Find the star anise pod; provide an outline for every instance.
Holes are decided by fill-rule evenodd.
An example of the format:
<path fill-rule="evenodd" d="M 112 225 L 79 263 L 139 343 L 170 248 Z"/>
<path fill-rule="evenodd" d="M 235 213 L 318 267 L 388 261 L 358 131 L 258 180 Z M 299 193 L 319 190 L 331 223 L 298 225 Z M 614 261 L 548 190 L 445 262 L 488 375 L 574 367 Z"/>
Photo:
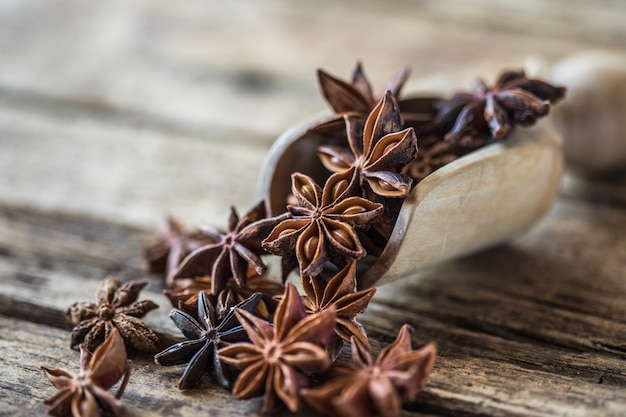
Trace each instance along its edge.
<path fill-rule="evenodd" d="M 154 274 L 165 274 L 166 278 L 166 284 L 169 288 L 173 286 L 173 276 L 176 269 L 182 260 L 192 251 L 212 242 L 205 236 L 196 231 L 194 232 L 185 232 L 184 228 L 175 218 L 168 216 L 163 224 L 161 233 L 159 237 L 145 244 L 143 249 L 143 253 L 145 261 L 144 269 L 149 273 Z"/>
<path fill-rule="evenodd" d="M 147 281 L 128 281 L 122 284 L 116 278 L 110 277 L 102 281 L 96 295 L 97 303 L 89 302 L 79 302 L 72 305 L 65 313 L 65 317 L 68 322 L 75 326 L 71 335 L 71 346 L 74 347 L 83 342 L 87 350 L 92 351 L 106 339 L 113 328 L 117 328 L 125 342 L 129 346 L 142 351 L 153 352 L 159 349 L 159 337 L 147 327 L 139 318 L 145 315 L 149 311 L 159 307 L 156 303 L 149 300 L 136 301 L 141 290 L 147 285 Z"/>
<path fill-rule="evenodd" d="M 419 151 L 415 159 L 408 164 L 403 173 L 411 177 L 414 181 L 418 182 L 438 169 L 472 150 L 458 146 L 452 142 L 444 141 L 443 138 L 437 135 L 431 134 L 419 138 L 418 143 Z"/>
<path fill-rule="evenodd" d="M 324 166 L 332 172 L 351 172 L 354 178 L 359 184 L 365 197 L 371 200 L 383 198 L 404 198 L 410 193 L 412 182 L 411 178 L 401 173 L 405 166 L 414 159 L 417 151 L 417 139 L 413 128 L 404 129 L 397 104 L 391 92 L 387 92 L 371 112 L 363 125 L 363 119 L 351 116 L 345 116 L 349 149 L 342 146 L 330 145 L 322 145 L 318 147 L 318 153 Z"/>
<path fill-rule="evenodd" d="M 331 75 L 320 68 L 317 73 L 321 92 L 335 112 L 341 115 L 349 113 L 365 118 L 385 94 L 375 94 L 370 83 L 364 73 L 360 62 L 358 62 L 353 72 L 352 82 L 345 81 Z M 404 122 L 409 126 L 417 125 L 431 120 L 436 110 L 434 106 L 434 99 L 426 97 L 400 100 L 399 96 L 402 88 L 409 76 L 410 69 L 405 67 L 393 75 L 385 84 L 383 92 L 389 91 L 398 100 Z M 338 125 L 337 123 L 329 122 L 328 125 Z"/>
<path fill-rule="evenodd" d="M 309 405 L 324 415 L 343 417 L 364 417 L 378 415 L 385 417 L 394 417 L 399 416 L 402 404 L 410 403 L 427 382 L 436 357 L 436 346 L 431 343 L 416 351 L 411 350 L 410 326 L 404 325 L 393 343 L 381 351 L 380 355 L 374 360 L 370 352 L 353 337 L 352 342 L 352 352 L 354 364 L 334 364 L 328 375 L 331 379 L 319 388 L 303 390 L 302 394 Z"/>
<path fill-rule="evenodd" d="M 262 294 L 262 298 L 257 307 L 256 313 L 262 317 L 268 318 L 270 314 L 274 312 L 277 304 L 275 297 L 284 293 L 284 286 L 279 282 L 270 278 L 256 274 L 253 268 L 249 268 L 246 284 L 240 288 L 231 278 L 216 297 L 216 310 L 220 318 L 233 306 L 257 292 Z M 210 275 L 206 277 L 199 277 L 192 279 L 178 280 L 180 287 L 176 289 L 163 291 L 174 306 L 194 316 L 197 309 L 198 293 L 203 290 L 210 292 L 212 284 Z"/>
<path fill-rule="evenodd" d="M 544 116 L 549 112 L 550 104 L 563 98 L 566 89 L 562 87 L 557 87 L 536 79 L 528 79 L 523 71 L 508 71 L 501 75 L 494 86 L 490 88 L 484 81 L 478 80 L 477 85 L 473 93 L 459 93 L 444 101 L 433 121 L 435 126 L 447 133 L 444 138 L 461 146 L 476 147 L 483 145 L 490 136 L 499 140 L 505 139 L 510 133 L 513 127 L 518 124 L 523 126 L 533 124 L 539 118 Z"/>
<path fill-rule="evenodd" d="M 80 370 L 78 374 L 74 374 L 64 369 L 51 369 L 41 366 L 50 382 L 59 390 L 56 394 L 44 401 L 45 404 L 50 406 L 48 413 L 58 417 L 100 417 L 100 410 L 117 415 L 123 411 L 124 407 L 120 400 L 123 393 L 130 374 L 130 368 L 123 340 L 117 330 L 113 328 L 106 340 L 92 354 L 84 346 L 80 346 Z M 115 396 L 107 391 L 123 377 L 124 378 Z"/>
<path fill-rule="evenodd" d="M 359 259 L 365 256 L 366 252 L 359 240 L 355 229 L 365 228 L 371 220 L 377 217 L 383 211 L 383 206 L 360 197 L 350 196 L 350 173 L 338 173 L 331 176 L 325 184 L 323 190 L 308 176 L 295 172 L 292 176 L 292 192 L 298 202 L 297 206 L 289 205 L 287 208 L 292 217 L 280 222 L 263 242 L 263 247 L 269 252 L 283 257 L 288 261 L 283 263 L 283 279 L 289 273 L 294 251 L 303 276 L 318 276 L 329 259 L 336 255 L 344 259 Z"/>
<path fill-rule="evenodd" d="M 185 389 L 190 388 L 198 384 L 201 378 L 207 371 L 211 371 L 222 387 L 229 387 L 229 381 L 218 355 L 218 349 L 230 344 L 247 340 L 247 335 L 235 314 L 235 309 L 242 311 L 253 312 L 261 299 L 261 293 L 255 293 L 229 310 L 230 311 L 220 320 L 207 292 L 201 291 L 198 294 L 198 307 L 197 316 L 199 320 L 180 310 L 174 309 L 170 312 L 170 317 L 188 340 L 176 344 L 155 355 L 154 359 L 155 363 L 167 366 L 189 362 L 179 381 L 179 389 Z"/>
<path fill-rule="evenodd" d="M 182 262 L 175 273 L 175 278 L 191 278 L 199 276 L 212 276 L 211 294 L 216 295 L 225 287 L 227 280 L 232 277 L 239 286 L 245 286 L 248 266 L 253 266 L 258 274 L 262 275 L 266 270 L 266 266 L 260 256 L 265 253 L 261 246 L 261 242 L 277 223 L 281 221 L 281 217 L 267 219 L 265 205 L 262 200 L 240 219 L 234 207 L 230 208 L 227 232 L 223 233 L 211 227 L 201 227 L 201 233 L 209 239 L 216 242 L 200 247 L 187 256 Z"/>
<path fill-rule="evenodd" d="M 330 308 L 334 308 L 336 312 L 336 318 L 335 333 L 339 338 L 349 342 L 351 337 L 355 337 L 360 343 L 369 348 L 369 343 L 363 326 L 356 321 L 356 315 L 364 312 L 377 289 L 373 288 L 356 292 L 356 261 L 352 261 L 326 282 L 320 278 L 303 277 L 302 281 L 303 289 L 306 295 L 303 299 L 304 306 L 308 314 L 315 314 Z M 341 348 L 341 343 L 336 347 Z"/>
<path fill-rule="evenodd" d="M 236 398 L 243 399 L 264 395 L 263 414 L 275 410 L 281 401 L 292 411 L 298 411 L 303 405 L 299 390 L 309 385 L 309 379 L 304 373 L 311 372 L 320 373 L 328 369 L 331 363 L 326 351 L 334 333 L 335 313 L 333 308 L 327 309 L 316 315 L 307 316 L 300 296 L 294 286 L 288 283 L 283 297 L 278 306 L 274 319 L 274 325 L 243 310 L 236 310 L 236 314 L 249 336 L 251 343 L 240 343 L 231 345 L 220 350 L 219 355 L 221 360 L 242 370 L 233 388 L 233 394 Z"/>

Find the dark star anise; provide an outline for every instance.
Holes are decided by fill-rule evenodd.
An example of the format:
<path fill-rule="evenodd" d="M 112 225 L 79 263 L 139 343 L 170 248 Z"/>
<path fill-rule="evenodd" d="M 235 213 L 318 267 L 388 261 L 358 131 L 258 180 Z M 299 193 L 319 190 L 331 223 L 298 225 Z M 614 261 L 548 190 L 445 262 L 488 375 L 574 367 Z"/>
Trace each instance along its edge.
<path fill-rule="evenodd" d="M 427 382 L 436 357 L 436 346 L 431 343 L 416 351 L 412 351 L 410 336 L 411 328 L 406 324 L 400 331 L 395 341 L 383 350 L 375 361 L 368 350 L 352 337 L 352 352 L 354 364 L 335 364 L 329 371 L 330 380 L 319 388 L 303 390 L 302 394 L 309 405 L 324 415 L 343 417 L 365 417 L 377 415 L 384 417 L 394 417 L 399 416 L 402 404 L 410 403 Z"/>
<path fill-rule="evenodd" d="M 356 315 L 364 312 L 376 291 L 376 287 L 356 292 L 356 261 L 352 261 L 326 282 L 320 277 L 312 278 L 303 276 L 302 283 L 306 296 L 303 300 L 305 308 L 308 314 L 315 314 L 329 308 L 334 308 L 337 316 L 335 330 L 337 337 L 349 342 L 351 337 L 355 337 L 358 341 L 369 348 L 369 343 L 363 326 L 356 321 Z"/>
<path fill-rule="evenodd" d="M 503 73 L 492 88 L 488 87 L 483 80 L 478 80 L 477 85 L 473 93 L 457 93 L 448 100 L 444 100 L 433 122 L 437 129 L 447 133 L 444 138 L 461 146 L 472 147 L 479 147 L 491 136 L 496 139 L 505 139 L 510 133 L 513 127 L 518 124 L 523 126 L 533 124 L 537 119 L 546 115 L 550 107 L 550 103 L 560 100 L 565 94 L 565 88 L 553 86 L 545 82 L 534 79 L 528 79 L 523 71 L 509 71 Z"/>
<path fill-rule="evenodd" d="M 166 284 L 169 288 L 173 286 L 173 276 L 176 269 L 182 260 L 192 251 L 212 242 L 205 236 L 196 231 L 191 233 L 185 232 L 181 224 L 174 218 L 170 216 L 165 219 L 160 236 L 144 245 L 143 251 L 145 262 L 144 268 L 148 273 L 157 274 L 165 274 L 166 278 Z"/>
<path fill-rule="evenodd" d="M 412 182 L 411 178 L 401 173 L 407 164 L 414 159 L 417 151 L 417 139 L 413 128 L 404 129 L 397 104 L 392 94 L 388 91 L 371 112 L 363 125 L 363 119 L 350 116 L 345 116 L 349 149 L 341 146 L 331 145 L 323 145 L 318 147 L 318 153 L 324 166 L 332 172 L 351 172 L 363 191 L 365 197 L 371 200 L 383 198 L 404 198 L 410 193 Z"/>
<path fill-rule="evenodd" d="M 358 62 L 352 76 L 352 81 L 348 82 L 335 77 L 318 68 L 318 78 L 321 92 L 335 112 L 341 115 L 349 113 L 365 118 L 385 94 L 374 94 L 370 83 L 364 73 L 360 62 Z M 434 106 L 434 99 L 426 97 L 400 100 L 399 96 L 402 88 L 408 78 L 410 72 L 409 68 L 405 67 L 393 75 L 386 83 L 382 92 L 388 91 L 398 100 L 404 122 L 408 126 L 415 126 L 431 120 L 436 110 Z M 327 126 L 333 125 L 340 126 L 333 122 L 328 122 Z"/>
<path fill-rule="evenodd" d="M 130 372 L 129 364 L 123 340 L 117 330 L 113 328 L 104 343 L 99 346 L 92 354 L 84 346 L 80 346 L 80 370 L 78 374 L 74 374 L 64 369 L 51 369 L 41 366 L 50 382 L 59 390 L 56 394 L 44 401 L 45 404 L 50 406 L 48 413 L 58 417 L 100 417 L 100 410 L 117 415 L 124 411 L 124 406 L 119 399 L 123 394 Z M 115 396 L 107 391 L 122 377 L 124 378 Z"/>
<path fill-rule="evenodd" d="M 179 381 L 179 389 L 185 389 L 190 388 L 198 384 L 201 378 L 207 371 L 211 371 L 222 387 L 229 387 L 229 381 L 218 355 L 218 349 L 230 344 L 247 340 L 246 332 L 239 322 L 235 314 L 235 309 L 242 311 L 253 312 L 261 299 L 261 293 L 256 293 L 229 310 L 221 321 L 207 293 L 201 290 L 198 294 L 198 308 L 197 315 L 199 320 L 180 310 L 174 309 L 170 312 L 170 317 L 188 340 L 174 345 L 155 355 L 154 359 L 155 363 L 167 366 L 189 362 Z"/>
<path fill-rule="evenodd" d="M 366 227 L 368 223 L 382 212 L 383 206 L 360 197 L 350 196 L 351 173 L 336 173 L 327 180 L 323 190 L 308 176 L 296 173 L 292 177 L 292 192 L 298 202 L 297 206 L 290 205 L 287 207 L 292 217 L 279 223 L 263 242 L 263 246 L 267 251 L 288 259 L 293 256 L 294 250 L 302 276 L 315 276 L 320 274 L 326 262 L 335 255 L 348 259 L 360 259 L 367 254 L 354 230 Z M 283 269 L 283 279 L 291 271 Z M 292 264 L 286 261 L 283 266 Z"/>
<path fill-rule="evenodd" d="M 309 380 L 305 372 L 323 373 L 330 366 L 331 362 L 325 350 L 331 341 L 334 332 L 335 312 L 333 307 L 315 315 L 307 316 L 300 296 L 294 286 L 288 283 L 283 297 L 278 306 L 274 319 L 274 325 L 243 310 L 236 310 L 236 314 L 249 336 L 251 343 L 237 343 L 219 350 L 219 356 L 221 360 L 242 370 L 233 388 L 233 394 L 236 398 L 243 399 L 264 395 L 263 413 L 268 413 L 275 410 L 281 401 L 294 413 L 302 407 L 303 403 L 299 393 L 300 389 L 308 386 Z"/>
<path fill-rule="evenodd" d="M 147 285 L 147 281 L 128 281 L 122 284 L 116 278 L 110 277 L 102 282 L 96 294 L 97 303 L 89 302 L 79 302 L 72 305 L 65 313 L 65 317 L 68 322 L 75 326 L 71 335 L 71 346 L 74 347 L 83 342 L 87 350 L 92 351 L 106 339 L 113 328 L 117 328 L 127 345 L 142 351 L 153 352 L 159 349 L 159 337 L 147 327 L 139 318 L 145 315 L 149 311 L 159 307 L 156 303 L 149 300 L 136 301 L 141 290 Z"/>
<path fill-rule="evenodd" d="M 260 202 L 240 219 L 234 207 L 230 208 L 227 232 L 223 233 L 211 227 L 203 227 L 200 232 L 215 243 L 206 245 L 195 250 L 184 259 L 175 273 L 175 278 L 190 278 L 207 275 L 212 277 L 212 284 L 211 293 L 215 295 L 219 294 L 231 276 L 239 286 L 245 286 L 248 266 L 253 266 L 258 274 L 262 275 L 266 270 L 266 266 L 260 256 L 265 253 L 261 246 L 261 242 L 282 218 L 266 219 L 266 211 L 264 202 Z"/>
<path fill-rule="evenodd" d="M 228 280 L 227 284 L 216 297 L 216 311 L 221 318 L 229 308 L 258 292 L 262 294 L 262 298 L 257 307 L 256 312 L 261 316 L 267 318 L 275 310 L 277 303 L 275 297 L 284 293 L 284 286 L 279 282 L 270 278 L 256 274 L 253 268 L 249 268 L 245 286 L 240 287 L 232 280 Z M 173 306 L 193 315 L 197 309 L 198 292 L 203 290 L 210 292 L 212 286 L 211 277 L 199 277 L 192 279 L 178 280 L 179 288 L 164 291 Z"/>

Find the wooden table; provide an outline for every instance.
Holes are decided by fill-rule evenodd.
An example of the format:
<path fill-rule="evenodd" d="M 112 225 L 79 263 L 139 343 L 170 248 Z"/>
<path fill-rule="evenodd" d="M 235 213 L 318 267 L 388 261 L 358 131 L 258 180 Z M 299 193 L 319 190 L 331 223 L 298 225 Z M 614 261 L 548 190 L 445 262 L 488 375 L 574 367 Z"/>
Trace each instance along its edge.
<path fill-rule="evenodd" d="M 69 332 L 62 313 L 75 301 L 92 299 L 98 281 L 112 273 L 129 280 L 147 277 L 141 270 L 141 243 L 156 231 L 163 214 L 171 212 L 190 226 L 202 223 L 223 227 L 230 203 L 244 211 L 258 200 L 258 177 L 264 157 L 274 139 L 290 125 L 325 108 L 314 77 L 317 66 L 346 78 L 358 58 L 377 84 L 406 63 L 414 69 L 406 92 L 466 86 L 479 74 L 492 81 L 500 69 L 543 60 L 548 64 L 580 49 L 600 48 L 624 52 L 626 41 L 626 8 L 622 2 L 455 0 L 424 2 L 359 2 L 219 1 L 153 2 L 20 1 L 0 0 L 0 415 L 42 415 L 46 410 L 41 401 L 54 392 L 39 366 L 78 368 L 78 353 L 69 349 Z M 557 202 L 542 223 L 510 244 L 434 268 L 420 277 L 382 286 L 362 319 L 376 350 L 390 342 L 405 321 L 415 326 L 414 347 L 433 339 L 440 351 L 430 383 L 402 415 L 459 416 L 617 416 L 626 414 L 626 180 L 588 182 L 568 176 Z M 257 415 L 260 401 L 237 401 L 208 381 L 185 393 L 175 387 L 181 368 L 156 367 L 149 356 L 133 355 L 133 373 L 124 398 L 129 415 Z M 143 297 L 155 299 L 162 307 L 145 317 L 168 344 L 180 335 L 166 315 L 170 308 L 158 279 L 152 277 Z"/>

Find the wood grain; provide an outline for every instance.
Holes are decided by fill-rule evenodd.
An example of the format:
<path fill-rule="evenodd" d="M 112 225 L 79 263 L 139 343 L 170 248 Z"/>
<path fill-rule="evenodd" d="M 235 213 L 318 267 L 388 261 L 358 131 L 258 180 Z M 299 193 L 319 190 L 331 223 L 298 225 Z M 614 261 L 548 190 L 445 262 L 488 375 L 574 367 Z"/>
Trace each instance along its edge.
<path fill-rule="evenodd" d="M 86 2 L 78 0 L 0 0 L 0 317 L 0 416 L 42 415 L 46 409 L 41 401 L 54 392 L 39 366 L 78 368 L 78 352 L 69 349 L 69 328 L 62 315 L 74 301 L 92 299 L 98 281 L 110 274 L 151 281 L 142 297 L 154 299 L 161 307 L 145 317 L 167 346 L 181 337 L 167 316 L 170 306 L 161 292 L 162 282 L 141 272 L 141 243 L 154 232 L 165 213 L 174 214 L 190 227 L 202 223 L 223 227 L 230 203 L 243 211 L 256 203 L 260 168 L 272 141 L 288 127 L 326 108 L 317 88 L 314 69 L 321 67 L 346 78 L 357 60 L 362 60 L 374 86 L 382 86 L 387 76 L 407 63 L 414 69 L 404 93 L 468 87 L 477 75 L 491 81 L 503 67 L 520 67 L 525 61 L 541 68 L 575 51 L 597 48 L 626 53 L 626 7 L 621 1 L 430 1 L 290 2 L 286 0 L 222 2 L 214 1 Z M 555 206 L 538 226 L 510 243 L 484 253 L 441 264 L 380 288 L 362 320 L 377 351 L 390 342 L 405 321 L 415 326 L 414 347 L 434 339 L 440 352 L 429 386 L 403 411 L 402 416 L 620 416 L 626 414 L 626 279 L 626 183 L 623 178 L 589 180 L 567 175 Z M 158 368 L 147 355 L 134 354 L 133 371 L 124 399 L 128 416 L 259 415 L 260 401 L 237 401 L 206 379 L 199 388 L 182 393 L 175 387 L 182 367 Z"/>

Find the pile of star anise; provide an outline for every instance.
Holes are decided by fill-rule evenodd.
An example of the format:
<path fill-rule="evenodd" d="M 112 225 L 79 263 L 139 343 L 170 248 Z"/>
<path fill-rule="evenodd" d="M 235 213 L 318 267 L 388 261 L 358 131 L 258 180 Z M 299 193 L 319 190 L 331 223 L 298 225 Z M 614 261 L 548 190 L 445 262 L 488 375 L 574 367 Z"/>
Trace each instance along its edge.
<path fill-rule="evenodd" d="M 283 214 L 268 218 L 265 202 L 260 202 L 242 217 L 231 207 L 225 232 L 208 226 L 189 232 L 170 217 L 160 237 L 144 247 L 148 272 L 165 275 L 166 293 L 175 307 L 169 315 L 187 339 L 156 354 L 154 361 L 161 365 L 187 364 L 178 383 L 181 390 L 196 386 L 207 372 L 237 398 L 264 397 L 263 412 L 271 412 L 283 405 L 295 412 L 307 404 L 324 414 L 341 416 L 398 415 L 402 405 L 412 401 L 427 381 L 437 352 L 433 343 L 412 351 L 409 325 L 402 326 L 396 340 L 373 359 L 364 327 L 355 318 L 364 312 L 376 289 L 358 289 L 357 263 L 367 255 L 379 256 L 394 226 L 400 207 L 416 183 L 443 165 L 494 140 L 504 140 L 516 124 L 527 125 L 548 113 L 550 103 L 562 99 L 565 89 L 525 77 L 524 72 L 505 72 L 491 89 L 481 80 L 473 92 L 444 97 L 398 98 L 409 71 L 404 70 L 391 78 L 383 94 L 375 95 L 358 64 L 351 82 L 342 81 L 320 70 L 318 74 L 322 91 L 336 115 L 308 133 L 319 137 L 318 157 L 330 173 L 322 185 L 305 174 L 292 173 L 292 191 Z M 81 344 L 84 355 L 82 371 L 91 385 L 61 382 L 61 370 L 46 371 L 60 393 L 48 400 L 55 415 L 95 415 L 92 409 L 118 412 L 120 401 L 106 392 L 123 374 L 122 361 L 104 362 L 113 348 L 119 350 L 120 343 L 142 350 L 157 351 L 158 339 L 138 318 L 157 305 L 148 301 L 135 301 L 144 283 L 132 281 L 122 284 L 111 278 L 102 284 L 95 303 L 77 303 L 68 310 L 67 319 L 75 325 L 71 345 Z M 268 277 L 263 257 L 270 254 L 282 257 L 282 282 Z M 336 363 L 344 343 L 351 345 L 353 363 Z M 304 295 L 286 280 L 296 270 Z M 105 363 L 116 370 L 103 379 Z"/>

